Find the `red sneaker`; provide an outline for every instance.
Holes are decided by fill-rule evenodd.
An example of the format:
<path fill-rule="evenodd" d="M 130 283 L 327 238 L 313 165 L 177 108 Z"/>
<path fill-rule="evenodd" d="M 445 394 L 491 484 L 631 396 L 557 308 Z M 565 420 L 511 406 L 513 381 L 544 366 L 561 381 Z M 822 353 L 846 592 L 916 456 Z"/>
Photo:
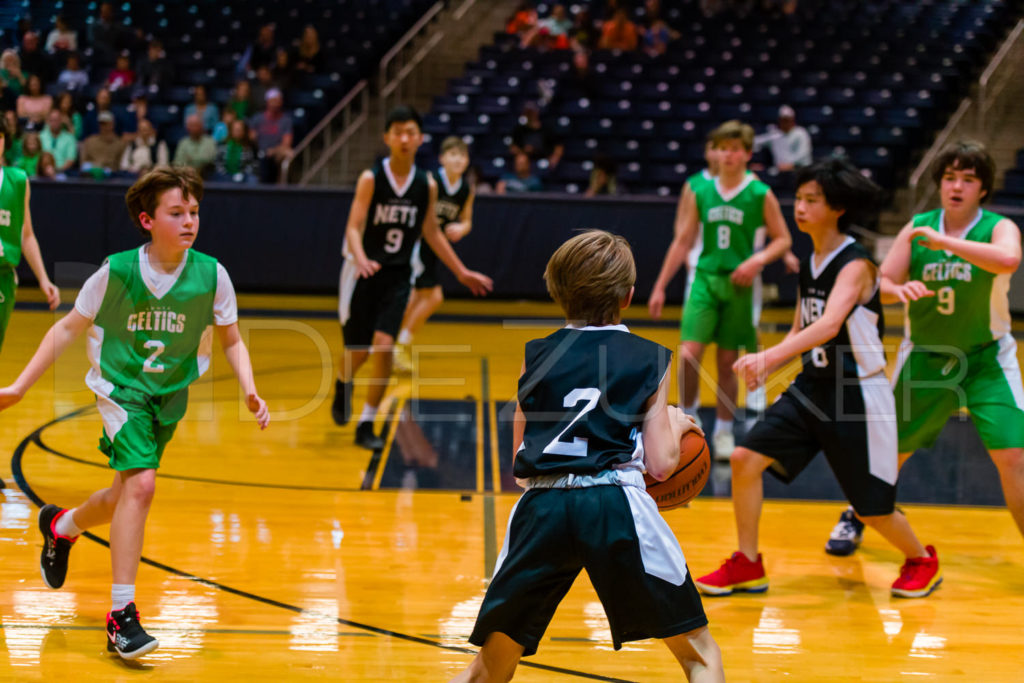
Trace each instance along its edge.
<path fill-rule="evenodd" d="M 744 592 L 765 592 L 768 588 L 768 580 L 763 566 L 762 555 L 759 553 L 756 561 L 750 561 L 742 552 L 736 551 L 730 558 L 726 559 L 718 570 L 695 580 L 695 584 L 702 594 L 710 596 L 725 596 L 737 591 Z"/>
<path fill-rule="evenodd" d="M 942 580 L 936 549 L 930 545 L 925 548 L 930 557 L 918 558 L 908 558 L 901 568 L 899 577 L 892 586 L 891 593 L 895 596 L 907 598 L 918 598 L 927 596 L 941 584 Z"/>

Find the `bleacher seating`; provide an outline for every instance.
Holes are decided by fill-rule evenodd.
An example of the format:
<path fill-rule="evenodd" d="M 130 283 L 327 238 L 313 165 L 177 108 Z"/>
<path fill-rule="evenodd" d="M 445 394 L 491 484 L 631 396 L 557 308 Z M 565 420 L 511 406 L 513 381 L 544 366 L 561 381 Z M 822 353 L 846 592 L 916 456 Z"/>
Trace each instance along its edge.
<path fill-rule="evenodd" d="M 797 122 L 810 130 L 816 156 L 844 152 L 889 189 L 904 181 L 912 163 L 958 104 L 1013 21 L 1018 6 L 1010 0 L 903 2 L 899 0 L 800 0 L 796 15 L 702 16 L 699 0 L 664 0 L 661 15 L 682 34 L 662 56 L 653 58 L 642 52 L 622 53 L 594 50 L 589 63 L 597 84 L 586 92 L 572 85 L 572 51 L 520 48 L 518 37 L 500 33 L 434 103 L 425 120 L 429 140 L 420 151 L 425 162 L 434 156 L 441 138 L 452 133 L 472 139 L 472 154 L 485 179 L 493 182 L 507 166 L 509 136 L 524 102 L 532 100 L 543 102 L 542 120 L 564 138 L 566 169 L 548 173 L 542 163 L 537 166 L 549 191 L 581 191 L 581 165 L 599 152 L 620 162 L 619 177 L 629 192 L 674 195 L 685 176 L 703 167 L 703 138 L 716 123 L 735 117 L 750 123 L 760 132 L 776 119 L 779 105 L 790 104 L 797 112 Z M 636 3 L 634 20 L 642 24 L 642 3 Z M 599 3 L 576 3 L 598 9 Z"/>

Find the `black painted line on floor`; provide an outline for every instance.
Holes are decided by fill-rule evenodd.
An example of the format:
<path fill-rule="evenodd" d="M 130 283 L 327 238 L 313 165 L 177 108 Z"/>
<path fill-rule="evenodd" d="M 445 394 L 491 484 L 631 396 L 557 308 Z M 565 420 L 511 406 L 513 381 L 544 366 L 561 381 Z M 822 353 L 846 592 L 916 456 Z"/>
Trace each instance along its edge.
<path fill-rule="evenodd" d="M 373 450 L 365 472 L 363 481 L 359 490 L 372 490 L 374 481 L 378 468 L 382 467 L 382 462 L 386 462 L 386 458 L 383 458 L 384 449 L 388 447 L 388 438 L 391 427 L 396 415 L 396 407 L 399 401 L 397 399 L 392 400 L 388 408 L 388 413 L 381 431 L 381 437 L 384 442 L 384 447 Z M 397 429 L 397 422 L 395 426 Z"/>
<path fill-rule="evenodd" d="M 323 614 L 294 605 L 223 584 L 185 571 L 146 557 L 141 556 L 141 563 L 194 582 L 233 595 L 298 614 L 306 614 L 333 619 L 339 624 L 374 634 L 457 653 L 475 655 L 476 651 L 469 648 L 448 645 L 428 639 L 368 624 Z M 45 503 L 28 483 L 22 470 L 22 458 L 29 444 L 39 439 L 43 431 L 53 425 L 72 418 L 84 412 L 83 408 L 51 420 L 35 430 L 18 444 L 12 456 L 11 469 L 16 482 L 23 493 L 40 509 Z M 607 681 L 614 683 L 635 683 L 631 681 L 522 660 L 520 666 L 591 680 Z M 82 535 L 92 541 L 109 548 L 109 541 L 85 530 Z"/>
<path fill-rule="evenodd" d="M 293 631 L 287 630 L 208 628 L 199 629 L 152 626 L 147 626 L 147 631 L 154 633 L 199 633 L 211 635 L 251 635 L 290 636 L 295 635 Z M 91 626 L 60 624 L 27 624 L 5 623 L 0 625 L 0 630 L 28 630 L 63 631 L 106 632 L 106 626 Z M 333 635 L 339 637 L 375 637 L 375 634 L 357 631 L 336 631 Z"/>
<path fill-rule="evenodd" d="M 483 495 L 483 524 L 484 546 L 484 577 L 488 582 L 492 579 L 496 563 L 498 550 L 497 545 L 494 494 L 500 492 L 492 491 Z M 484 421 L 490 419 L 491 412 L 489 411 L 490 395 L 489 359 L 484 355 L 481 359 L 481 401 L 485 407 L 481 414 L 481 420 L 477 427 L 480 431 L 485 445 L 485 457 L 487 457 L 487 444 L 493 449 L 495 445 L 489 444 L 490 438 L 490 431 L 484 432 Z M 492 471 L 492 479 L 496 478 Z M 485 479 L 485 489 L 487 484 Z"/>

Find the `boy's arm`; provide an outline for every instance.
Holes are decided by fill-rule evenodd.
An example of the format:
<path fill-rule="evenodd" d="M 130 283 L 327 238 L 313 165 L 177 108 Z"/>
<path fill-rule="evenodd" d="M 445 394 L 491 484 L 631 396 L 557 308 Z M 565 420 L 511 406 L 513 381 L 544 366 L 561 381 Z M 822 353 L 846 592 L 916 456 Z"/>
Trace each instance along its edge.
<path fill-rule="evenodd" d="M 436 214 L 437 185 L 432 177 L 428 177 L 429 191 L 429 202 L 422 228 L 423 237 L 438 257 L 458 279 L 460 283 L 467 287 L 476 295 L 484 295 L 493 289 L 493 283 L 491 279 L 481 273 L 467 269 L 456 254 L 448 241 L 442 233 L 438 225 Z"/>
<path fill-rule="evenodd" d="M 688 253 L 693 246 L 699 221 L 695 195 L 688 183 L 684 187 L 678 202 L 674 228 L 674 236 L 665 255 L 662 266 L 648 301 L 649 314 L 656 319 L 660 318 L 665 300 L 665 288 L 686 260 Z"/>
<path fill-rule="evenodd" d="M 731 276 L 731 280 L 737 285 L 750 286 L 758 274 L 769 264 L 783 257 L 792 245 L 792 240 L 777 199 L 772 191 L 768 190 L 765 196 L 763 212 L 766 229 L 770 240 L 763 250 L 757 252 L 736 267 Z"/>
<path fill-rule="evenodd" d="M 26 177 L 24 216 L 21 240 L 22 244 L 22 252 L 32 271 L 38 280 L 40 289 L 45 295 L 50 310 L 55 310 L 60 303 L 60 294 L 58 289 L 50 280 L 46 272 L 39 245 L 34 233 L 29 205 L 30 195 L 30 186 L 29 181 Z"/>
<path fill-rule="evenodd" d="M 353 259 L 355 263 L 360 277 L 368 278 L 377 272 L 381 266 L 377 261 L 368 259 L 363 248 L 363 239 L 369 208 L 372 201 L 374 189 L 374 176 L 371 170 L 365 170 L 359 177 L 347 222 L 344 248 Z"/>
<path fill-rule="evenodd" d="M 246 406 L 254 415 L 262 431 L 269 425 L 270 420 L 269 411 L 265 402 L 258 394 L 256 389 L 250 357 L 246 346 L 240 336 L 237 323 L 232 323 L 228 325 L 215 325 L 217 333 L 227 359 L 239 382 L 241 388 L 246 397 Z"/>
<path fill-rule="evenodd" d="M 901 302 L 905 304 L 923 297 L 934 296 L 934 292 L 930 291 L 921 281 L 908 281 L 911 252 L 912 234 L 915 229 L 911 221 L 901 229 L 888 253 L 880 266 L 881 280 L 880 294 L 882 304 L 890 304 Z"/>
<path fill-rule="evenodd" d="M 691 430 L 700 431 L 695 422 L 676 407 L 667 405 L 667 396 L 669 388 L 670 373 L 666 372 L 656 391 L 645 404 L 646 413 L 642 428 L 645 467 L 650 475 L 661 482 L 667 479 L 675 470 L 678 465 L 680 441 L 684 432 Z"/>
<path fill-rule="evenodd" d="M 751 390 L 763 384 L 769 374 L 788 362 L 795 356 L 831 340 L 837 335 L 850 312 L 874 287 L 876 272 L 875 266 L 865 259 L 859 259 L 844 266 L 840 272 L 826 302 L 824 312 L 820 318 L 801 330 L 795 332 L 798 320 L 794 319 L 794 329 L 778 344 L 758 353 L 745 355 L 732 366 L 734 370 Z"/>
<path fill-rule="evenodd" d="M 92 324 L 92 320 L 73 310 L 53 325 L 44 337 L 35 353 L 13 384 L 0 389 L 0 411 L 18 402 L 40 377 L 75 339 Z"/>
<path fill-rule="evenodd" d="M 996 274 L 1014 273 L 1021 262 L 1021 235 L 1018 227 L 1012 220 L 1004 218 L 994 227 L 990 243 L 975 242 L 960 238 L 954 238 L 938 232 L 930 227 L 920 226 L 910 230 L 909 244 L 916 238 L 921 238 L 918 243 L 931 250 L 946 250 L 987 271 Z"/>
<path fill-rule="evenodd" d="M 472 215 L 473 205 L 475 198 L 475 191 L 470 189 L 466 202 L 459 216 L 459 221 L 451 223 L 445 227 L 444 232 L 448 239 L 453 243 L 457 242 L 470 233 L 472 229 Z"/>

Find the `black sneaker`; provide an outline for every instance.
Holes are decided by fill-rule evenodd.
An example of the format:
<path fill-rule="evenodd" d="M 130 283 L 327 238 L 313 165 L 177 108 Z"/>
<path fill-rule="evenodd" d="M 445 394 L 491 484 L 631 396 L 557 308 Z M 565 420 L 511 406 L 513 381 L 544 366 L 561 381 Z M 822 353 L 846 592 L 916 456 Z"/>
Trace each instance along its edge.
<path fill-rule="evenodd" d="M 117 652 L 122 658 L 130 660 L 140 657 L 156 649 L 159 645 L 158 640 L 146 633 L 139 622 L 139 616 L 134 601 L 120 611 L 112 611 L 107 614 L 107 623 L 106 627 L 108 638 L 107 649 L 111 652 Z"/>
<path fill-rule="evenodd" d="M 366 421 L 358 424 L 356 430 L 355 443 L 360 446 L 372 450 L 382 450 L 385 444 L 381 437 L 374 434 L 372 421 Z"/>
<path fill-rule="evenodd" d="M 68 565 L 68 558 L 72 545 L 77 541 L 77 536 L 73 538 L 58 535 L 55 530 L 57 519 L 69 511 L 52 504 L 47 504 L 40 510 L 38 518 L 39 529 L 44 539 L 44 545 L 40 559 L 41 576 L 48 587 L 55 589 L 61 588 L 65 581 Z"/>
<path fill-rule="evenodd" d="M 825 549 L 827 553 L 838 556 L 847 556 L 855 552 L 862 540 L 865 524 L 857 518 L 852 508 L 847 508 L 841 515 L 839 521 L 834 528 L 826 545 Z"/>
<path fill-rule="evenodd" d="M 352 382 L 345 383 L 336 379 L 335 394 L 332 406 L 332 416 L 336 424 L 340 426 L 344 426 L 349 422 L 351 415 L 351 404 Z"/>

